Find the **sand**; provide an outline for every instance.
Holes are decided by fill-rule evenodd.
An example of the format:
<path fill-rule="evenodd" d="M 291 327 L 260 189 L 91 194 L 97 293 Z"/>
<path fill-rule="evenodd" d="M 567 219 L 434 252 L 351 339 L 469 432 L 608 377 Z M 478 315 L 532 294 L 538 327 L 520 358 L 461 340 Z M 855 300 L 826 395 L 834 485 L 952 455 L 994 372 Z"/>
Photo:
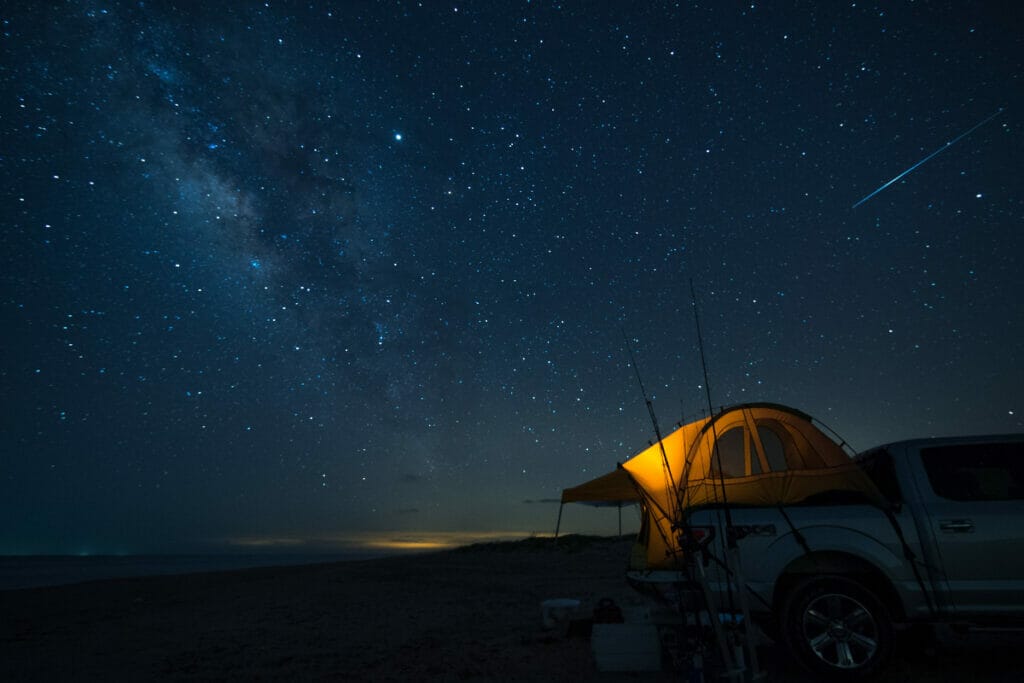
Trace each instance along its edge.
<path fill-rule="evenodd" d="M 539 603 L 550 598 L 578 598 L 585 613 L 606 596 L 627 610 L 646 604 L 622 579 L 629 540 L 569 538 L 555 543 L 548 539 L 481 545 L 451 551 L 356 562 L 92 582 L 70 586 L 0 592 L 0 680 L 227 680 L 480 681 L 681 681 L 680 673 L 603 673 L 596 670 L 588 638 L 561 630 L 545 630 Z M 1024 641 L 1008 636 L 980 643 L 957 640 L 926 651 L 903 652 L 879 681 L 1017 681 L 1020 675 L 1008 652 Z M 771 646 L 760 650 L 771 681 L 814 681 Z"/>

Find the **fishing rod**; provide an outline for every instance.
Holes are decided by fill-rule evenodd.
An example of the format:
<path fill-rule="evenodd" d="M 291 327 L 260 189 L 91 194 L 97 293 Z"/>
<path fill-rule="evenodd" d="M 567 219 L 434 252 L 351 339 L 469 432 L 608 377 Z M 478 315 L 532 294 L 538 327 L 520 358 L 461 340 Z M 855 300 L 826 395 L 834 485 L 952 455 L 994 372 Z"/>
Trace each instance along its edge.
<path fill-rule="evenodd" d="M 629 340 L 623 328 L 622 334 L 646 405 L 651 419 L 662 457 L 662 462 L 669 486 L 669 491 L 674 497 L 677 508 L 674 521 L 666 515 L 672 530 L 681 529 L 686 546 L 693 546 L 693 534 L 683 512 L 683 502 L 679 487 L 675 485 L 653 404 L 647 395 Z M 726 642 L 721 622 L 712 611 L 710 590 L 701 564 L 702 560 L 696 559 L 698 580 L 708 613 L 708 618 L 712 627 L 722 660 L 731 677 L 737 672 L 732 654 Z M 666 543 L 672 555 L 682 550 L 683 543 L 676 539 L 676 543 Z M 655 524 L 664 540 L 667 540 L 660 524 Z M 683 611 L 682 596 L 680 592 L 680 610 Z M 680 486 L 685 486 L 685 482 L 680 481 Z M 690 558 L 687 553 L 683 559 Z M 685 461 L 682 469 L 686 470 Z"/>
<path fill-rule="evenodd" d="M 701 363 L 710 424 L 713 448 L 712 457 L 715 461 L 718 470 L 722 504 L 725 520 L 725 539 L 728 549 L 732 549 L 736 547 L 734 535 L 732 531 L 733 525 L 725 483 L 725 474 L 722 468 L 721 453 L 719 448 L 707 366 L 699 313 L 693 280 L 691 277 L 689 283 L 697 337 L 699 354 Z M 734 607 L 731 583 L 726 582 L 730 608 Z"/>
<path fill-rule="evenodd" d="M 679 505 L 679 493 L 672 472 L 670 463 L 668 459 L 658 421 L 652 403 L 647 394 L 628 338 L 625 332 L 624 328 L 620 328 L 633 369 L 650 417 L 662 457 L 662 462 L 669 489 Z"/>
<path fill-rule="evenodd" d="M 728 503 L 725 481 L 725 474 L 722 468 L 720 451 L 718 444 L 708 371 L 698 308 L 693 281 L 691 277 L 689 283 L 697 337 L 699 354 L 701 362 L 708 411 L 711 421 L 710 425 L 712 433 L 713 445 L 713 456 L 716 460 L 721 490 L 722 502 L 728 527 L 732 528 L 731 512 Z"/>
<path fill-rule="evenodd" d="M 737 535 L 734 530 L 731 509 L 728 503 L 724 472 L 721 461 L 721 452 L 718 444 L 716 423 L 711 396 L 711 392 L 697 300 L 692 276 L 689 280 L 690 290 L 707 402 L 713 447 L 713 456 L 716 460 L 719 477 L 725 521 L 726 551 L 724 566 L 726 573 L 726 587 L 730 610 L 734 612 L 735 607 L 731 576 L 735 581 L 743 618 L 742 627 L 742 647 L 746 650 L 750 667 L 742 663 L 736 668 L 734 660 L 731 669 L 726 675 L 732 679 L 741 675 L 752 680 L 757 680 L 763 677 L 758 661 L 756 650 L 750 639 L 750 611 L 746 593 L 747 587 L 743 577 L 737 539 Z M 724 643 L 720 643 L 723 652 L 727 651 Z"/>

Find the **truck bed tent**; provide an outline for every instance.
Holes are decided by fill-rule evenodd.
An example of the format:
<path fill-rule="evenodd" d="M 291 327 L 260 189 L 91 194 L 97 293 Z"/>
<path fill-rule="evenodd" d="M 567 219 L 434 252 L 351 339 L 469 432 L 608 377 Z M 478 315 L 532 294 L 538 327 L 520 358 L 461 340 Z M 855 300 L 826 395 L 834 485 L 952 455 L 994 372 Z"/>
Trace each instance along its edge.
<path fill-rule="evenodd" d="M 675 567 L 681 557 L 674 523 L 687 511 L 704 506 L 784 506 L 842 497 L 882 504 L 884 499 L 867 475 L 853 463 L 845 451 L 812 422 L 811 417 L 797 410 L 776 404 L 746 404 L 725 409 L 714 416 L 684 425 L 603 476 L 563 491 L 561 503 L 577 502 L 612 505 L 638 501 L 641 505 L 640 550 L 633 553 L 633 569 L 666 569 Z"/>

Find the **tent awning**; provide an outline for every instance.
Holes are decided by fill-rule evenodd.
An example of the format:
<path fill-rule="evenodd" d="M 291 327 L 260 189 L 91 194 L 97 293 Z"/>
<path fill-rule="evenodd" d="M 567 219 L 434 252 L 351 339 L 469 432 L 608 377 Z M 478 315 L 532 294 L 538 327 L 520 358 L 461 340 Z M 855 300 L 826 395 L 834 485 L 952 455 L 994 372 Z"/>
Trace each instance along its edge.
<path fill-rule="evenodd" d="M 632 478 L 626 470 L 619 468 L 611 472 L 577 486 L 563 490 L 561 500 L 562 504 L 569 503 L 581 503 L 596 506 L 616 506 L 640 502 L 641 498 Z"/>

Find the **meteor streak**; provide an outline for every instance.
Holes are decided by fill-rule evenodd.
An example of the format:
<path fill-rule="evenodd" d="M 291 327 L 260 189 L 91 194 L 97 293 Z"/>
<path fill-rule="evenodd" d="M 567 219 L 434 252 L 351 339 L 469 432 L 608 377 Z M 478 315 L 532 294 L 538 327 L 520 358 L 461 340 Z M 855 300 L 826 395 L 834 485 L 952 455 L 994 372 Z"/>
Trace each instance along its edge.
<path fill-rule="evenodd" d="M 1004 111 L 1002 107 L 995 112 L 983 120 L 934 151 L 919 161 L 853 204 L 851 208 L 855 208 L 869 200 L 925 163 L 987 123 L 999 115 Z"/>

